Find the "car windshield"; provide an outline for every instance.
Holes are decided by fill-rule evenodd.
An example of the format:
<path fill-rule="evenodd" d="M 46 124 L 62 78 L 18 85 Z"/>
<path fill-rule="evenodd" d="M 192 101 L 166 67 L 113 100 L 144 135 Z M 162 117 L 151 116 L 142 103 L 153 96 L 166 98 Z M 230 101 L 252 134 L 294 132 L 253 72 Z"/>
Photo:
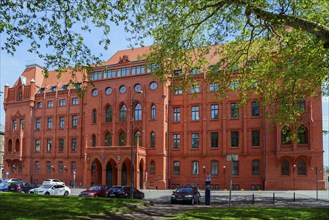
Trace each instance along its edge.
<path fill-rule="evenodd" d="M 89 190 L 100 190 L 100 187 L 98 186 L 92 186 L 87 189 Z"/>
<path fill-rule="evenodd" d="M 114 187 L 110 189 L 110 191 L 115 192 L 123 191 L 122 190 L 122 188 L 120 187 Z"/>
<path fill-rule="evenodd" d="M 176 190 L 176 192 L 180 192 L 187 193 L 192 192 L 192 188 L 180 188 Z"/>
<path fill-rule="evenodd" d="M 46 188 L 47 189 L 52 187 L 54 185 L 43 185 L 38 188 Z"/>
<path fill-rule="evenodd" d="M 9 185 L 7 182 L 3 182 L 5 183 L 0 183 L 0 187 L 5 187 Z"/>

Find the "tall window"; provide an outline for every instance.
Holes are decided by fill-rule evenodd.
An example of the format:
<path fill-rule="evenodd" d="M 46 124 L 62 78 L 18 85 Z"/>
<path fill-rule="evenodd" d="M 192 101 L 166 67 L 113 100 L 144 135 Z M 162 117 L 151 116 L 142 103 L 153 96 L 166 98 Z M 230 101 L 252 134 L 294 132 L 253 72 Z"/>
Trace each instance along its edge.
<path fill-rule="evenodd" d="M 151 107 L 151 120 L 155 120 L 156 118 L 156 106 L 153 104 Z"/>
<path fill-rule="evenodd" d="M 139 103 L 135 106 L 134 113 L 134 120 L 137 121 L 141 121 L 142 119 L 142 108 L 140 103 Z"/>
<path fill-rule="evenodd" d="M 197 133 L 192 133 L 192 148 L 199 148 L 199 134 Z"/>
<path fill-rule="evenodd" d="M 47 139 L 47 149 L 46 147 L 47 152 L 51 152 L 52 144 L 52 139 Z"/>
<path fill-rule="evenodd" d="M 153 175 L 155 174 L 155 162 L 153 161 L 151 161 L 150 166 L 150 174 Z"/>
<path fill-rule="evenodd" d="M 65 106 L 66 104 L 66 99 L 60 99 L 59 102 L 59 106 Z"/>
<path fill-rule="evenodd" d="M 296 102 L 297 108 L 300 112 L 304 112 L 305 110 L 305 99 L 301 98 L 302 99 L 298 99 Z"/>
<path fill-rule="evenodd" d="M 192 121 L 199 120 L 199 106 L 192 106 L 192 110 L 191 108 L 192 112 Z"/>
<path fill-rule="evenodd" d="M 42 102 L 37 102 L 37 107 L 38 109 L 42 109 L 43 107 L 43 106 Z"/>
<path fill-rule="evenodd" d="M 92 123 L 96 123 L 97 121 L 97 110 L 95 109 L 93 109 L 92 114 Z"/>
<path fill-rule="evenodd" d="M 145 69 L 144 66 L 133 66 L 132 69 L 132 75 L 142 74 L 145 73 Z"/>
<path fill-rule="evenodd" d="M 255 176 L 259 176 L 260 174 L 260 160 L 256 159 L 257 160 L 252 160 L 252 175 Z"/>
<path fill-rule="evenodd" d="M 59 117 L 59 127 L 60 129 L 64 129 L 65 124 L 64 126 L 65 121 L 64 116 L 60 116 L 62 117 Z"/>
<path fill-rule="evenodd" d="M 238 147 L 239 145 L 239 131 L 231 131 L 231 147 Z"/>
<path fill-rule="evenodd" d="M 281 163 L 281 175 L 285 176 L 289 176 L 290 174 L 290 165 L 288 160 L 283 160 Z"/>
<path fill-rule="evenodd" d="M 131 75 L 130 74 L 130 68 L 119 68 L 117 71 L 117 73 L 118 77 L 127 76 Z"/>
<path fill-rule="evenodd" d="M 24 129 L 24 119 L 20 119 L 20 125 L 21 129 Z"/>
<path fill-rule="evenodd" d="M 174 161 L 173 170 L 174 168 L 174 175 L 180 175 L 180 162 L 178 161 Z"/>
<path fill-rule="evenodd" d="M 231 112 L 231 117 L 232 119 L 239 118 L 239 107 L 237 103 L 232 103 L 230 104 Z"/>
<path fill-rule="evenodd" d="M 53 108 L 53 101 L 47 101 L 47 107 L 49 108 Z"/>
<path fill-rule="evenodd" d="M 59 173 L 63 173 L 64 168 L 64 164 L 61 160 L 59 163 Z"/>
<path fill-rule="evenodd" d="M 252 146 L 260 146 L 260 130 L 252 130 Z"/>
<path fill-rule="evenodd" d="M 180 134 L 173 134 L 173 148 L 175 149 L 179 149 L 180 147 Z"/>
<path fill-rule="evenodd" d="M 119 146 L 125 146 L 126 144 L 126 133 L 125 132 L 121 132 L 119 136 Z"/>
<path fill-rule="evenodd" d="M 35 163 L 35 173 L 38 174 L 40 173 L 40 163 L 41 162 L 37 161 Z"/>
<path fill-rule="evenodd" d="M 180 121 L 180 107 L 175 107 L 173 110 L 173 121 L 176 122 Z"/>
<path fill-rule="evenodd" d="M 307 144 L 308 142 L 308 135 L 307 128 L 304 126 L 300 126 L 298 130 L 298 143 L 301 144 Z"/>
<path fill-rule="evenodd" d="M 104 139 L 105 145 L 106 146 L 111 146 L 112 144 L 112 136 L 108 131 L 105 136 L 105 141 Z"/>
<path fill-rule="evenodd" d="M 211 83 L 210 86 L 210 90 L 209 88 L 210 92 L 215 92 L 219 91 L 219 84 L 217 83 Z"/>
<path fill-rule="evenodd" d="M 72 172 L 76 172 L 77 170 L 77 166 L 75 161 L 71 162 L 71 170 L 72 174 L 75 174 Z"/>
<path fill-rule="evenodd" d="M 46 166 L 48 175 L 49 174 L 51 173 L 51 162 L 49 161 L 47 161 Z"/>
<path fill-rule="evenodd" d="M 297 164 L 298 174 L 299 175 L 305 176 L 306 174 L 306 164 L 304 160 L 299 160 Z"/>
<path fill-rule="evenodd" d="M 190 88 L 190 92 L 193 94 L 194 93 L 199 93 L 200 91 L 200 86 L 198 84 L 194 84 L 196 85 L 192 85 Z"/>
<path fill-rule="evenodd" d="M 120 120 L 121 122 L 125 122 L 127 117 L 127 109 L 125 105 L 122 105 L 120 109 Z"/>
<path fill-rule="evenodd" d="M 239 174 L 239 161 L 233 161 L 232 165 L 233 163 L 233 167 L 232 174 L 234 176 L 238 176 Z"/>
<path fill-rule="evenodd" d="M 218 167 L 218 161 L 217 160 L 213 160 L 212 162 L 211 160 L 211 175 L 216 176 L 218 176 L 218 169 L 219 165 Z"/>
<path fill-rule="evenodd" d="M 59 152 L 63 152 L 64 150 L 64 139 L 59 139 Z"/>
<path fill-rule="evenodd" d="M 104 71 L 104 75 L 103 75 L 105 80 L 105 78 L 114 78 L 115 76 L 116 71 L 115 73 L 116 70 L 114 69 L 110 69 L 112 70 L 106 70 Z"/>
<path fill-rule="evenodd" d="M 199 173 L 199 162 L 197 161 L 192 161 L 192 175 L 198 175 Z"/>
<path fill-rule="evenodd" d="M 281 144 L 289 144 L 291 143 L 290 136 L 290 129 L 288 127 L 284 127 L 283 129 L 282 127 L 281 134 Z"/>
<path fill-rule="evenodd" d="M 151 148 L 155 148 L 155 133 L 153 132 L 151 132 L 150 139 L 150 146 Z"/>
<path fill-rule="evenodd" d="M 94 133 L 92 136 L 92 146 L 95 147 L 96 145 L 96 136 Z"/>
<path fill-rule="evenodd" d="M 17 130 L 17 121 L 15 120 L 12 121 L 12 126 L 14 131 Z"/>
<path fill-rule="evenodd" d="M 112 107 L 110 106 L 109 105 L 106 109 L 105 117 L 105 121 L 108 122 L 112 122 Z"/>
<path fill-rule="evenodd" d="M 36 139 L 35 142 L 35 152 L 40 152 L 40 139 Z"/>
<path fill-rule="evenodd" d="M 211 148 L 218 148 L 218 132 L 211 132 Z"/>
<path fill-rule="evenodd" d="M 260 107 L 259 102 L 255 101 L 254 100 L 251 104 L 251 113 L 253 117 L 261 116 L 260 115 Z"/>
<path fill-rule="evenodd" d="M 40 130 L 41 128 L 41 118 L 36 118 L 36 130 Z"/>
<path fill-rule="evenodd" d="M 72 98 L 71 103 L 72 101 L 72 105 L 78 105 L 79 103 L 79 99 L 77 98 Z"/>
<path fill-rule="evenodd" d="M 134 136 L 134 146 L 137 146 L 137 140 L 139 142 L 139 146 L 143 145 L 142 144 L 141 133 L 140 131 L 137 131 Z"/>
<path fill-rule="evenodd" d="M 50 131 L 52 128 L 52 117 L 48 117 L 47 120 L 47 127 Z"/>
<path fill-rule="evenodd" d="M 77 128 L 78 122 L 78 116 L 77 115 L 73 115 L 72 118 L 72 128 Z"/>
<path fill-rule="evenodd" d="M 72 138 L 71 141 L 71 151 L 74 152 L 77 150 L 77 138 Z"/>
<path fill-rule="evenodd" d="M 218 104 L 212 104 L 211 107 L 211 119 L 218 119 L 219 112 L 219 108 Z"/>

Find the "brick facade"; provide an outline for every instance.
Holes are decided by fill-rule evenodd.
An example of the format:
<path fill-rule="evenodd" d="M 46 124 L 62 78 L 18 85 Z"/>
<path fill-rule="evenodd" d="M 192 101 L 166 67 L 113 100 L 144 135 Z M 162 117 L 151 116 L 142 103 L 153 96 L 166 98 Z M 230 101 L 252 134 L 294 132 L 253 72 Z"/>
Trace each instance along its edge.
<path fill-rule="evenodd" d="M 147 65 L 136 58 L 147 51 L 147 48 L 119 51 L 100 67 L 95 67 L 93 71 L 94 87 L 90 86 L 84 96 L 79 96 L 79 85 L 66 87 L 69 80 L 69 73 L 57 80 L 55 72 L 50 72 L 49 78 L 43 79 L 42 70 L 38 65 L 27 66 L 22 75 L 12 87 L 6 86 L 4 104 L 6 116 L 4 169 L 10 176 L 39 183 L 48 178 L 59 178 L 67 184 L 86 187 L 93 184 L 112 185 L 130 184 L 132 163 L 134 184 L 138 188 L 174 188 L 181 185 L 191 183 L 204 187 L 204 180 L 211 175 L 211 184 L 214 189 L 229 189 L 231 162 L 226 159 L 229 154 L 238 155 L 238 162 L 234 162 L 232 182 L 234 189 L 267 189 L 275 190 L 298 189 L 315 189 L 317 174 L 319 189 L 324 189 L 323 168 L 322 125 L 321 98 L 306 99 L 304 103 L 305 112 L 302 118 L 304 126 L 301 143 L 282 143 L 281 134 L 282 129 L 267 121 L 258 106 L 262 97 L 254 97 L 245 107 L 237 107 L 238 100 L 233 93 L 220 101 L 216 100 L 202 73 L 194 76 L 199 84 L 197 95 L 173 93 L 153 76 L 147 72 Z M 77 73 L 77 80 L 82 83 L 82 78 Z M 319 173 L 315 172 L 317 166 Z"/>

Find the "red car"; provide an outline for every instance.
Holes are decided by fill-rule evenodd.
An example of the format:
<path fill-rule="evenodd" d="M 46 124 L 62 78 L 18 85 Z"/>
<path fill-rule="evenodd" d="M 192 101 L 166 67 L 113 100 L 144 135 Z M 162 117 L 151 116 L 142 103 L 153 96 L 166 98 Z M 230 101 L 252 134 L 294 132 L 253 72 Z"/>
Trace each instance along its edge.
<path fill-rule="evenodd" d="M 87 189 L 87 190 L 80 192 L 79 196 L 83 196 L 100 197 L 106 197 L 107 187 L 105 186 L 92 186 Z"/>

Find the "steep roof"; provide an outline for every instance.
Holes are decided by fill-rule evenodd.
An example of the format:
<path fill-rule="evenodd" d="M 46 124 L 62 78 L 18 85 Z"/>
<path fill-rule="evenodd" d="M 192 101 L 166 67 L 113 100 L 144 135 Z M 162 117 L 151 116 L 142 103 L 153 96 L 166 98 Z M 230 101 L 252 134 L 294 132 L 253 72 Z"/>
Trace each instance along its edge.
<path fill-rule="evenodd" d="M 110 65 L 117 64 L 121 61 L 120 60 L 124 58 L 124 56 L 127 56 L 130 62 L 133 61 L 137 61 L 149 53 L 151 46 L 145 46 L 147 47 L 134 48 L 130 49 L 122 50 L 117 51 L 114 55 L 105 62 L 104 61 L 103 65 Z"/>

